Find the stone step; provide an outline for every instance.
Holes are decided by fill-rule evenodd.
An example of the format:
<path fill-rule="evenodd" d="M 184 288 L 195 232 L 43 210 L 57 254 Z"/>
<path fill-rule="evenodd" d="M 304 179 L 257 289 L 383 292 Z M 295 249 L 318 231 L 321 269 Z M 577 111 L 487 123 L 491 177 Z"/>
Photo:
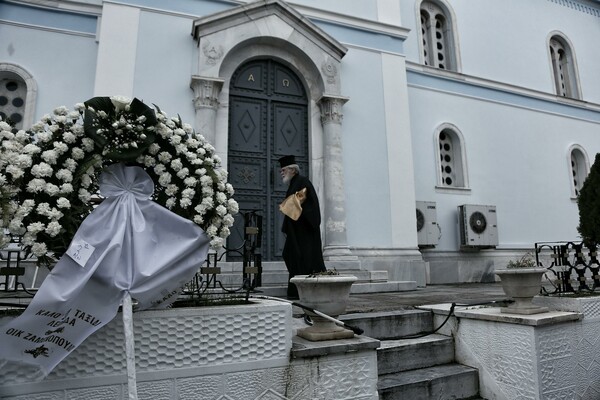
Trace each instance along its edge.
<path fill-rule="evenodd" d="M 454 362 L 454 343 L 452 338 L 444 335 L 434 334 L 422 338 L 410 339 L 381 340 L 377 353 L 378 371 L 379 375 L 430 367 L 438 365 L 448 364 Z"/>
<path fill-rule="evenodd" d="M 341 315 L 339 319 L 352 326 L 358 327 L 364 330 L 364 335 L 381 340 L 399 339 L 406 336 L 413 335 L 425 332 L 429 332 L 433 330 L 433 319 L 430 311 L 418 310 L 397 310 L 390 311 L 367 313 L 360 313 Z"/>
<path fill-rule="evenodd" d="M 416 399 L 434 399 L 438 400 L 449 399 L 470 399 L 479 395 L 478 373 L 476 369 L 458 364 L 448 364 L 432 367 L 387 374 L 379 376 L 378 384 L 379 400 Z"/>

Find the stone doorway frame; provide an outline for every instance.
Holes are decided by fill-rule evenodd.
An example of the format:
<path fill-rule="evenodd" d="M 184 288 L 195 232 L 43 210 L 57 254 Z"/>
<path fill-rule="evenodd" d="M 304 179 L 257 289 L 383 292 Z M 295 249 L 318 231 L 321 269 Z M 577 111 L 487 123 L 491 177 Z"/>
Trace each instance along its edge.
<path fill-rule="evenodd" d="M 341 60 L 347 51 L 345 47 L 281 0 L 262 0 L 194 20 L 191 34 L 197 43 L 197 64 L 190 85 L 194 93 L 195 129 L 213 143 L 225 166 L 227 165 L 229 100 L 229 85 L 231 77 L 240 65 L 255 58 L 271 58 L 291 68 L 305 84 L 308 100 L 308 135 L 310 177 L 321 199 L 324 259 L 334 261 L 353 261 L 358 259 L 351 252 L 347 244 L 342 142 L 342 108 L 348 98 L 341 95 Z"/>

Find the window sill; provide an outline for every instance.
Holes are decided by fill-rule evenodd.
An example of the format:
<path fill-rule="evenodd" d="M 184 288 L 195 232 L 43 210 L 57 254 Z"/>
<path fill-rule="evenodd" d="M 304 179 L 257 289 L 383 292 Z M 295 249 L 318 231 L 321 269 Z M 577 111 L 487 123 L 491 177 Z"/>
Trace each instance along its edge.
<path fill-rule="evenodd" d="M 437 185 L 435 186 L 436 192 L 442 193 L 461 194 L 469 194 L 471 193 L 471 189 L 466 187 L 457 187 L 441 186 Z"/>

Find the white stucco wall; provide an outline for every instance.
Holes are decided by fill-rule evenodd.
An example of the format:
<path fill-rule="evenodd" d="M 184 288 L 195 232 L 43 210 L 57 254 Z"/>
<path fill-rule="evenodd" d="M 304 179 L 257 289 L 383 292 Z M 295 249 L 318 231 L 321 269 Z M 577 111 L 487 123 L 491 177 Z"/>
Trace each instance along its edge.
<path fill-rule="evenodd" d="M 6 62 L 15 64 L 28 71 L 36 82 L 38 87 L 37 102 L 35 106 L 34 121 L 38 121 L 43 115 L 50 113 L 57 107 L 63 105 L 71 109 L 76 103 L 85 101 L 93 96 L 93 85 L 95 70 L 97 46 L 93 36 L 52 30 L 41 31 L 33 28 L 4 23 L 0 22 L 0 36 L 3 44 L 0 48 L 0 62 Z"/>
<path fill-rule="evenodd" d="M 415 167 L 416 196 L 420 200 L 437 202 L 438 222 L 443 232 L 437 250 L 455 250 L 459 244 L 457 206 L 461 204 L 497 205 L 499 247 L 527 248 L 539 241 L 573 240 L 577 238 L 578 212 L 576 202 L 571 198 L 570 183 L 570 168 L 566 161 L 570 146 L 576 142 L 586 149 L 590 156 L 600 151 L 598 136 L 598 124 L 539 111 L 506 105 L 414 87 L 410 89 L 410 109 L 428 111 L 411 113 Z M 465 144 L 470 191 L 455 191 L 436 188 L 435 127 L 446 122 L 456 125 L 462 133 Z"/>
<path fill-rule="evenodd" d="M 354 48 L 346 54 L 342 68 L 343 94 L 351 99 L 344 105 L 343 135 L 344 161 L 348 236 L 349 246 L 372 246 L 379 247 L 391 244 L 390 203 L 390 196 L 387 143 L 385 135 L 385 111 L 382 95 L 382 63 L 380 54 Z"/>
<path fill-rule="evenodd" d="M 577 1 L 561 2 L 550 0 L 537 0 L 533 1 L 507 0 L 500 1 L 486 0 L 473 2 L 468 0 L 444 1 L 454 11 L 462 69 L 462 73 L 548 93 L 555 93 L 548 49 L 548 40 L 552 32 L 560 32 L 571 42 L 577 63 L 583 99 L 591 102 L 600 103 L 600 79 L 595 68 L 600 62 L 600 54 L 596 51 L 595 38 L 600 37 L 600 18 L 585 11 L 584 6 L 594 6 L 593 2 Z M 417 33 L 420 29 L 418 15 L 418 6 L 421 0 L 401 0 L 402 24 L 412 31 L 405 45 L 407 58 L 414 62 L 419 62 L 420 50 Z"/>

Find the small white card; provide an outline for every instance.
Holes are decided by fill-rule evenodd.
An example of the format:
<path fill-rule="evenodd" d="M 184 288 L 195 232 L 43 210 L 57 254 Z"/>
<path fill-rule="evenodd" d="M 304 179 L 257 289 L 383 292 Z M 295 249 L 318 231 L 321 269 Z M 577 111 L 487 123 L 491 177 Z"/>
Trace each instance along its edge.
<path fill-rule="evenodd" d="M 66 253 L 76 262 L 82 267 L 85 267 L 85 265 L 96 248 L 85 241 L 80 239 L 74 239 L 71 243 Z"/>

